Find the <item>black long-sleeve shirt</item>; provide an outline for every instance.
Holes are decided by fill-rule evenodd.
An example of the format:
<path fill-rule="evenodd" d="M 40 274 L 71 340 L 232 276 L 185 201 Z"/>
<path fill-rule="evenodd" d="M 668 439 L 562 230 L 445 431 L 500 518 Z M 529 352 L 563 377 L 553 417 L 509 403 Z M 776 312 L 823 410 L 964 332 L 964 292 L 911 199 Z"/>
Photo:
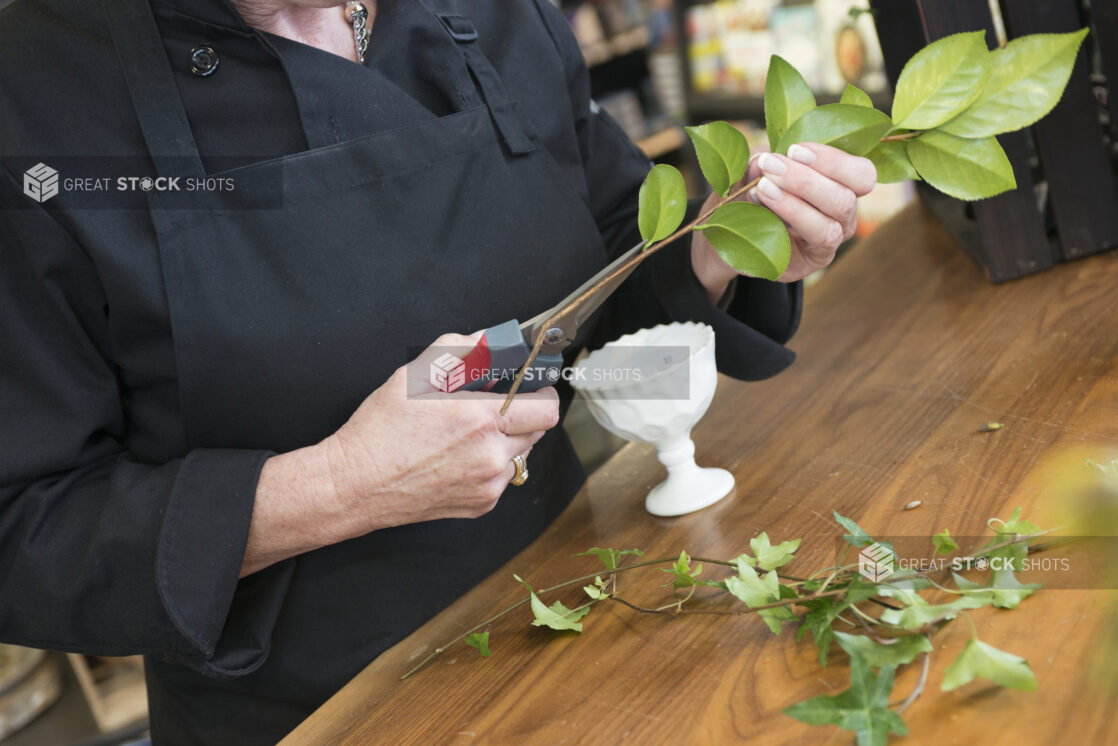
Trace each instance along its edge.
<path fill-rule="evenodd" d="M 232 422 L 229 437 L 188 445 L 167 294 L 151 219 L 143 209 L 79 209 L 62 197 L 39 205 L 23 193 L 23 172 L 36 164 L 91 156 L 146 163 L 147 153 L 99 3 L 74 0 L 19 0 L 0 10 L 0 641 L 106 655 L 146 654 L 154 735 L 170 743 L 273 742 L 375 657 L 500 565 L 544 530 L 585 479 L 560 428 L 548 434 L 533 451 L 531 487 L 476 521 L 440 521 L 386 530 L 291 559 L 238 581 L 259 471 L 270 454 L 310 443 L 340 426 L 356 402 L 340 397 L 313 420 L 249 436 Z M 454 113 L 463 105 L 445 85 L 440 60 L 409 0 L 379 0 L 366 69 L 319 50 L 250 29 L 224 0 L 153 0 L 156 19 L 198 149 L 208 170 L 314 150 Z M 478 27 L 480 45 L 590 212 L 613 256 L 635 243 L 636 197 L 649 163 L 609 118 L 591 105 L 587 72 L 565 22 L 546 0 L 476 0 L 456 4 Z M 767 378 L 789 365 L 793 355 L 782 346 L 798 325 L 800 286 L 741 279 L 728 310 L 713 306 L 692 271 L 685 241 L 644 263 L 602 312 L 590 344 L 665 321 L 694 319 L 715 327 L 719 369 L 741 379 Z M 254 353 L 283 360 L 282 349 L 323 342 L 284 336 L 284 309 L 275 309 L 276 327 L 260 335 L 280 346 Z M 209 44 L 220 55 L 219 73 L 203 78 L 190 72 L 191 48 Z M 377 308 L 405 320 L 415 289 L 403 286 L 396 297 L 376 298 Z M 446 309 L 446 331 L 461 331 L 462 309 Z M 560 296 L 582 278 L 556 278 Z M 224 391 L 206 392 L 219 407 Z"/>

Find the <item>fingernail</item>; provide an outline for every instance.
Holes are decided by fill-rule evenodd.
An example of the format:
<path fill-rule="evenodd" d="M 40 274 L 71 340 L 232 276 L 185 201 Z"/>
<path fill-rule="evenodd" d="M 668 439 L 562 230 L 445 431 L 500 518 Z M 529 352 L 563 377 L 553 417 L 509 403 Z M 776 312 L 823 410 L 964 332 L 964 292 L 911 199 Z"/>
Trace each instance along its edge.
<path fill-rule="evenodd" d="M 811 150 L 799 144 L 794 144 L 789 149 L 787 154 L 789 158 L 806 165 L 809 165 L 815 162 L 817 155 Z"/>
<path fill-rule="evenodd" d="M 769 153 L 765 153 L 761 155 L 758 163 L 762 171 L 774 175 L 782 175 L 786 173 L 788 166 L 777 157 Z"/>
<path fill-rule="evenodd" d="M 762 204 L 757 193 L 757 188 L 755 187 L 749 191 L 746 195 L 747 199 L 754 204 L 758 205 Z"/>
<path fill-rule="evenodd" d="M 767 177 L 763 177 L 756 188 L 762 194 L 770 199 L 775 200 L 780 199 L 782 195 L 782 189 Z"/>

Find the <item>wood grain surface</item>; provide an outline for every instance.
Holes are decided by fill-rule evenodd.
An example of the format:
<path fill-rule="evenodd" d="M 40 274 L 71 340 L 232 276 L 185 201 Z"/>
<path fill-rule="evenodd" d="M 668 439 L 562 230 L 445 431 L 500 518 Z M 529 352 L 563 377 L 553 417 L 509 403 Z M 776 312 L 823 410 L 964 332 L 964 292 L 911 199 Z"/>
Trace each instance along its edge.
<path fill-rule="evenodd" d="M 694 433 L 699 463 L 733 470 L 737 492 L 709 509 L 677 519 L 656 519 L 642 510 L 643 497 L 665 475 L 650 446 L 631 443 L 593 475 L 567 511 L 543 536 L 503 568 L 365 669 L 286 739 L 284 744 L 602 744 L 851 743 L 851 735 L 836 728 L 812 728 L 786 717 L 780 709 L 808 697 L 846 689 L 848 669 L 839 651 L 822 670 L 809 640 L 796 644 L 791 626 L 775 637 L 756 616 L 651 616 L 609 602 L 594 607 L 581 636 L 532 627 L 526 606 L 491 626 L 491 659 L 459 644 L 407 681 L 397 679 L 431 650 L 525 595 L 512 572 L 540 588 L 595 570 L 597 559 L 571 556 L 589 547 L 642 548 L 651 558 L 679 553 L 728 558 L 748 549 L 748 540 L 764 529 L 774 541 L 802 536 L 803 544 L 788 572 L 807 572 L 834 563 L 839 530 L 829 516 L 836 509 L 876 535 L 981 535 L 988 517 L 1008 514 L 1018 505 L 1043 526 L 1060 518 L 1042 464 L 1054 455 L 1084 446 L 1118 447 L 1118 254 L 1101 255 L 1002 286 L 991 285 L 920 206 L 912 206 L 849 252 L 808 295 L 793 368 L 770 381 L 749 384 L 722 378 L 713 405 Z M 1099 632 L 1116 623 L 1107 610 L 1117 595 L 1107 590 L 1044 590 L 1009 612 L 988 608 L 970 613 L 983 640 L 1028 658 L 1039 682 L 1038 692 L 1008 691 L 977 681 L 948 693 L 938 691 L 944 669 L 971 634 L 965 620 L 937 633 L 928 690 L 906 713 L 912 744 L 1118 744 L 1118 719 L 1098 685 L 1097 670 L 1115 672 L 1115 661 L 1096 647 Z M 661 572 L 637 570 L 620 578 L 620 594 L 637 603 L 660 605 L 671 597 Z M 912 690 L 918 671 L 912 665 L 899 674 L 895 698 Z M 545 597 L 580 604 L 581 590 L 571 589 Z M 1005 422 L 1003 430 L 978 435 L 977 428 L 987 421 Z M 705 588 L 715 607 L 730 604 Z M 703 577 L 726 575 L 709 565 Z M 924 501 L 916 510 L 902 510 L 912 500 Z"/>

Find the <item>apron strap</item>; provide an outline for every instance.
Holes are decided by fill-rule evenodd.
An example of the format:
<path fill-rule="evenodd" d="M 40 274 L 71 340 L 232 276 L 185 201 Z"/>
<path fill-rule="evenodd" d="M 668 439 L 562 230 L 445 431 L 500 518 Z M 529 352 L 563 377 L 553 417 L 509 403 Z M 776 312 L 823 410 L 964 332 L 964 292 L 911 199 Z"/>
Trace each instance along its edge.
<path fill-rule="evenodd" d="M 115 47 L 148 150 L 160 176 L 191 176 L 205 173 L 171 69 L 166 60 L 166 52 L 149 3 L 144 0 L 102 0 L 102 5 L 108 19 Z"/>
<path fill-rule="evenodd" d="M 527 119 L 519 109 L 516 102 L 508 97 L 500 77 L 476 42 L 480 34 L 470 20 L 458 14 L 433 11 L 456 43 L 477 83 L 496 126 L 511 153 L 515 155 L 527 154 L 535 150 L 533 129 Z"/>

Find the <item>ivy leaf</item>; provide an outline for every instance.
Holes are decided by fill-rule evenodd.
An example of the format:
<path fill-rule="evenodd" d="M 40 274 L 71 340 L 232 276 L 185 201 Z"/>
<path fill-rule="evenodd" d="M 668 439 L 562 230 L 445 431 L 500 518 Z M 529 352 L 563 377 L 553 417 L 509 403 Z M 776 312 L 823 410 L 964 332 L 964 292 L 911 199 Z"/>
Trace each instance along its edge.
<path fill-rule="evenodd" d="M 992 551 L 986 551 L 993 547 L 1007 542 L 1018 536 L 1039 533 L 1039 527 L 1030 521 L 1021 518 L 1021 508 L 1017 507 L 1007 522 L 993 519 L 989 522 L 995 531 L 995 537 L 979 549 L 979 553 L 986 552 L 985 556 L 990 560 L 1000 559 L 1003 570 L 1022 570 L 1028 554 L 1027 542 L 1022 541 L 1011 544 Z M 991 562 L 991 567 L 996 563 Z"/>
<path fill-rule="evenodd" d="M 932 540 L 935 549 L 935 553 L 948 554 L 958 549 L 958 545 L 951 536 L 947 528 L 941 533 L 933 535 Z"/>
<path fill-rule="evenodd" d="M 700 585 L 704 585 L 704 582 L 696 579 L 702 572 L 702 563 L 698 563 L 693 569 L 690 565 L 690 557 L 685 551 L 681 551 L 680 556 L 670 569 L 663 569 L 660 571 L 674 574 L 673 582 L 673 588 L 681 588 Z"/>
<path fill-rule="evenodd" d="M 897 82 L 892 113 L 896 126 L 914 130 L 930 130 L 947 122 L 968 108 L 981 95 L 990 75 L 990 54 L 985 41 L 985 30 L 950 35 L 925 47 L 907 62 Z"/>
<path fill-rule="evenodd" d="M 765 87 L 764 106 L 767 132 L 771 149 L 775 151 L 783 136 L 793 124 L 805 114 L 816 107 L 816 102 L 810 87 L 796 68 L 777 55 L 773 55 L 770 60 Z"/>
<path fill-rule="evenodd" d="M 834 725 L 856 733 L 858 746 L 886 746 L 889 732 L 899 735 L 907 735 L 907 729 L 901 717 L 888 708 L 888 699 L 893 687 L 894 668 L 890 666 L 883 667 L 877 675 L 867 662 L 854 656 L 851 660 L 851 687 L 837 695 L 824 695 L 801 702 L 784 709 L 785 714 L 810 725 Z"/>
<path fill-rule="evenodd" d="M 969 682 L 975 678 L 984 678 L 1007 688 L 1030 691 L 1036 690 L 1036 682 L 1034 674 L 1025 659 L 1001 650 L 976 639 L 971 639 L 953 663 L 947 667 L 941 687 L 943 691 L 951 691 Z"/>
<path fill-rule="evenodd" d="M 885 609 L 881 615 L 881 621 L 905 629 L 917 629 L 938 620 L 954 619 L 960 610 L 980 608 L 990 602 L 986 599 L 973 595 L 964 595 L 949 603 L 932 605 L 912 589 L 906 588 L 884 587 L 879 589 L 879 594 L 903 602 L 903 609 Z"/>
<path fill-rule="evenodd" d="M 473 633 L 467 636 L 464 641 L 469 646 L 478 650 L 482 657 L 490 657 L 491 653 L 489 646 L 489 631 L 480 633 Z"/>
<path fill-rule="evenodd" d="M 685 128 L 693 143 L 702 173 L 719 196 L 726 197 L 733 186 L 742 179 L 748 166 L 750 153 L 749 145 L 745 135 L 729 123 L 722 121 L 715 121 L 704 125 Z"/>
<path fill-rule="evenodd" d="M 848 83 L 839 103 L 871 108 L 875 108 L 873 102 L 870 96 L 858 87 Z"/>
<path fill-rule="evenodd" d="M 1022 37 L 991 53 L 991 74 L 984 90 L 970 107 L 940 128 L 944 132 L 966 138 L 983 138 L 1020 129 L 1030 125 L 1047 115 L 1057 104 L 1069 80 L 1081 45 L 1089 30 L 1085 29 L 1067 34 L 1039 34 Z"/>
<path fill-rule="evenodd" d="M 839 103 L 825 105 L 811 110 L 791 125 L 780 141 L 777 152 L 785 155 L 791 145 L 802 142 L 817 142 L 829 145 L 857 156 L 865 156 L 875 148 L 882 138 L 893 126 L 888 116 L 873 108 Z"/>
<path fill-rule="evenodd" d="M 768 604 L 781 600 L 786 587 L 780 585 L 776 572 L 770 572 L 763 578 L 739 557 L 736 561 L 738 575 L 727 578 L 725 584 L 728 591 L 751 608 Z M 783 622 L 797 619 L 792 611 L 786 606 L 762 609 L 757 612 L 774 634 L 779 634 Z"/>
<path fill-rule="evenodd" d="M 847 533 L 843 537 L 843 539 L 857 548 L 861 549 L 871 544 L 875 543 L 874 539 L 854 521 L 837 513 L 837 511 L 832 511 L 834 518 Z M 892 544 L 886 541 L 876 542 L 877 543 L 887 548 L 895 554 Z"/>
<path fill-rule="evenodd" d="M 825 668 L 834 632 L 832 625 L 840 612 L 836 610 L 836 603 L 833 597 L 805 602 L 809 611 L 804 617 L 797 634 L 797 641 L 802 637 L 805 631 L 809 630 L 817 647 L 820 665 Z"/>
<path fill-rule="evenodd" d="M 965 595 L 980 599 L 998 608 L 1009 609 L 1015 608 L 1026 598 L 1042 586 L 1034 583 L 1022 584 L 1011 570 L 1002 570 L 993 572 L 990 584 L 984 586 L 953 573 L 956 585 Z"/>
<path fill-rule="evenodd" d="M 603 564 L 606 570 L 615 570 L 619 566 L 620 558 L 626 555 L 633 555 L 643 557 L 647 555 L 639 549 L 617 550 L 610 548 L 600 548 L 594 547 L 583 552 L 575 554 L 574 556 L 596 556 Z"/>
<path fill-rule="evenodd" d="M 704 231 L 711 244 L 722 258 L 735 269 L 751 276 L 776 281 L 787 268 L 791 254 L 791 243 L 784 223 L 774 213 L 763 207 L 749 203 L 735 201 L 718 208 L 704 224 L 697 226 L 696 230 Z"/>
<path fill-rule="evenodd" d="M 678 170 L 666 164 L 658 164 L 651 169 L 640 189 L 638 199 L 638 226 L 642 237 L 647 245 L 663 239 L 675 231 L 682 223 L 686 210 L 686 187 L 682 176 Z"/>
<path fill-rule="evenodd" d="M 792 560 L 794 553 L 800 545 L 800 539 L 782 542 L 776 546 L 772 545 L 766 531 L 750 540 L 750 546 L 753 552 L 753 557 L 743 553 L 739 558 L 752 567 L 759 567 L 764 570 L 771 571 L 786 564 Z"/>
<path fill-rule="evenodd" d="M 918 654 L 932 651 L 933 647 L 929 640 L 923 635 L 910 635 L 898 638 L 892 644 L 886 645 L 880 644 L 864 635 L 852 635 L 835 630 L 834 637 L 840 646 L 852 658 L 859 657 L 873 668 L 894 667 L 910 663 Z"/>
<path fill-rule="evenodd" d="M 933 187 L 957 199 L 972 201 L 983 199 L 1015 189 L 1017 185 L 1012 167 L 1004 151 L 994 137 L 978 140 L 963 139 L 933 129 L 918 138 L 907 141 L 907 154 L 920 176 Z"/>
<path fill-rule="evenodd" d="M 901 141 L 882 141 L 867 156 L 874 164 L 877 170 L 877 184 L 894 183 L 909 180 L 920 180 L 920 177 L 909 158 L 905 142 Z"/>
<path fill-rule="evenodd" d="M 583 608 L 572 610 L 566 607 L 561 602 L 556 601 L 549 607 L 542 602 L 535 593 L 531 591 L 531 607 L 535 618 L 532 623 L 533 626 L 545 626 L 555 630 L 571 630 L 582 633 L 582 624 L 578 621 L 590 612 L 589 606 Z"/>

